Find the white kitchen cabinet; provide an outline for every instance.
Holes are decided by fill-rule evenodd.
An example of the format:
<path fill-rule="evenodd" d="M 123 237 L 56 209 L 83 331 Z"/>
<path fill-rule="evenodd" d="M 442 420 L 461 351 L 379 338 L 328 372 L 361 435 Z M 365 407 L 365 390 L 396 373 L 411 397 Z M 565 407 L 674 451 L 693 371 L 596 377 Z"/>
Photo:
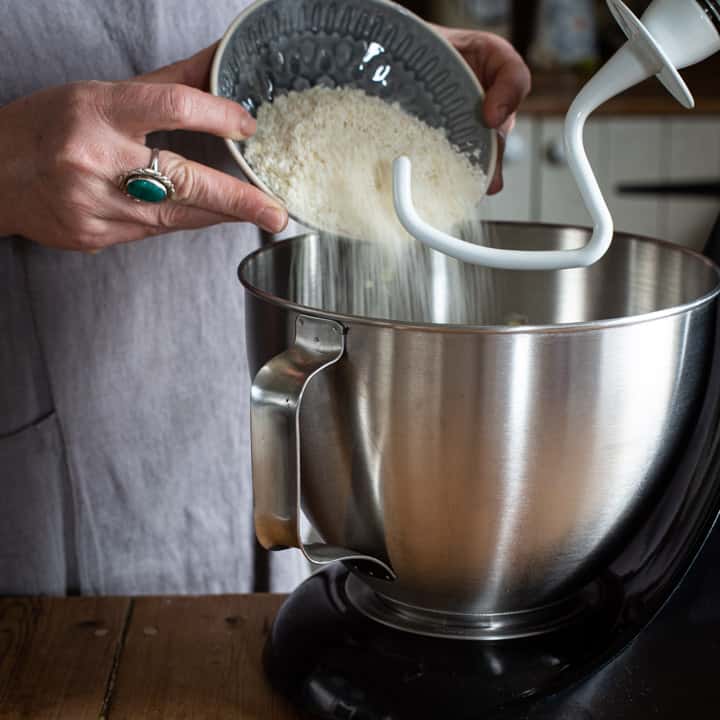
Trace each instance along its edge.
<path fill-rule="evenodd" d="M 563 122 L 560 118 L 541 121 L 541 131 L 539 135 L 539 144 L 536 149 L 539 164 L 534 191 L 536 195 L 534 203 L 534 218 L 540 222 L 588 226 L 591 221 L 566 161 L 563 140 Z M 608 167 L 606 128 L 605 123 L 589 123 L 586 129 L 585 136 L 586 151 L 600 185 L 605 187 Z"/>
<path fill-rule="evenodd" d="M 636 183 L 663 177 L 664 147 L 663 137 L 665 124 L 661 119 L 640 118 L 624 120 L 601 120 L 606 138 L 607 168 L 602 188 L 615 224 L 616 231 L 625 232 L 657 238 L 664 235 L 664 224 L 661 210 L 662 202 L 658 195 L 635 195 L 619 194 L 616 187 L 623 183 Z"/>
<path fill-rule="evenodd" d="M 710 118 L 674 119 L 667 126 L 667 141 L 663 148 L 665 161 L 664 178 L 670 181 L 720 181 L 720 116 Z M 664 225 L 662 237 L 697 250 L 702 248 L 720 214 L 720 198 L 701 199 L 684 197 L 665 198 L 663 203 Z"/>

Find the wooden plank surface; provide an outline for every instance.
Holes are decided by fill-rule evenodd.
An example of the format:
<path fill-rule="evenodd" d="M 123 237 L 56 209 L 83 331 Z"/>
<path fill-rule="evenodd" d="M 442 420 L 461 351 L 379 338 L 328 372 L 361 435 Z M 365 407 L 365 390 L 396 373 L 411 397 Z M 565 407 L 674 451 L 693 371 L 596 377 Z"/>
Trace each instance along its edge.
<path fill-rule="evenodd" d="M 255 595 L 211 598 L 71 599 L 0 599 L 0 720 L 30 719 L 111 720 L 213 719 L 262 720 L 294 720 L 298 717 L 284 700 L 272 692 L 262 672 L 261 655 L 272 621 L 284 597 Z"/>
<path fill-rule="evenodd" d="M 127 599 L 79 599 L 0 599 L 0 719 L 5 720 L 20 718 L 70 718 L 74 720 L 97 719 L 103 706 L 106 688 L 130 605 Z"/>
<path fill-rule="evenodd" d="M 256 595 L 212 598 L 149 598 L 134 600 L 117 674 L 114 680 L 107 709 L 107 720 L 154 720 L 190 718 L 201 720 L 233 718 L 240 720 L 293 720 L 298 717 L 281 698 L 272 693 L 263 675 L 261 662 L 262 650 L 273 618 L 283 599 L 279 596 Z"/>

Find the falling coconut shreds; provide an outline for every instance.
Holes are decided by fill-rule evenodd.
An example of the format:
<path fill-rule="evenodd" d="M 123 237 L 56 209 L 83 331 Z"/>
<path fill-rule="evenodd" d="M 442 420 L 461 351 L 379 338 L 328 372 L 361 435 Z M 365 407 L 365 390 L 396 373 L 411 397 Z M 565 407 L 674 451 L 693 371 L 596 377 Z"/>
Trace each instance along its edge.
<path fill-rule="evenodd" d="M 451 145 L 445 133 L 404 112 L 401 107 L 355 89 L 331 89 L 318 87 L 302 92 L 293 92 L 259 108 L 257 134 L 246 143 L 245 158 L 261 181 L 286 204 L 292 216 L 327 235 L 354 239 L 350 243 L 330 237 L 293 258 L 290 294 L 296 303 L 321 310 L 393 321 L 468 324 L 492 318 L 494 301 L 493 275 L 428 250 L 406 232 L 396 216 L 393 201 L 392 164 L 397 157 L 405 155 L 412 160 L 413 203 L 423 219 L 444 232 L 456 234 L 464 227 L 466 240 L 485 242 L 479 208 L 489 183 L 484 171 Z"/>
<path fill-rule="evenodd" d="M 358 89 L 332 89 L 318 87 L 302 92 L 291 92 L 259 107 L 257 134 L 246 143 L 246 159 L 261 180 L 285 202 L 291 214 L 313 227 L 332 234 L 388 244 L 406 241 L 409 237 L 394 213 L 392 187 L 392 164 L 397 157 L 407 155 L 413 163 L 413 199 L 420 215 L 433 226 L 446 232 L 453 232 L 461 222 L 473 216 L 487 186 L 487 179 L 483 171 L 453 147 L 442 130 L 433 128 L 402 110 L 400 106 L 369 95 Z"/>

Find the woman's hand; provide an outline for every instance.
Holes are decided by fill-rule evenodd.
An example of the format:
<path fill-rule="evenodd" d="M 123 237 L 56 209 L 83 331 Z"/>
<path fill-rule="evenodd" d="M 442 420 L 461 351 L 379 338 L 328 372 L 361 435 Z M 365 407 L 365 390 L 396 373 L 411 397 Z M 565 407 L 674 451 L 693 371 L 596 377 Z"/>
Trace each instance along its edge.
<path fill-rule="evenodd" d="M 48 246 L 73 250 L 96 251 L 109 246 L 177 230 L 198 228 L 225 222 L 248 221 L 276 234 L 287 225 L 287 210 L 259 190 L 235 178 L 168 152 L 160 152 L 159 169 L 175 183 L 175 198 L 161 204 L 135 203 L 118 188 L 118 178 L 125 172 L 150 165 L 150 151 L 145 145 L 145 135 L 153 131 L 183 129 L 209 133 L 225 138 L 243 139 L 255 133 L 255 121 L 238 104 L 203 92 L 214 50 L 212 46 L 192 58 L 129 82 L 113 83 L 87 82 L 47 89 L 0 108 L 0 235 L 18 234 Z"/>
<path fill-rule="evenodd" d="M 520 104 L 531 90 L 531 77 L 528 69 L 521 57 L 507 41 L 497 35 L 479 31 L 452 29 L 436 26 L 437 30 L 457 49 L 475 73 L 486 92 L 484 108 L 484 119 L 488 126 L 498 130 L 500 137 L 500 149 L 497 171 L 488 192 L 493 195 L 503 188 L 502 165 L 505 138 L 514 126 L 516 112 Z"/>

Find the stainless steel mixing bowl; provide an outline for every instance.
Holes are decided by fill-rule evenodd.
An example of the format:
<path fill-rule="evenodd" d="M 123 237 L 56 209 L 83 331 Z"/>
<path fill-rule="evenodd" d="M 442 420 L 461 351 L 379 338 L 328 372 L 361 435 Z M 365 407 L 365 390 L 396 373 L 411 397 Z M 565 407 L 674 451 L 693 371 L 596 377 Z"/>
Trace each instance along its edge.
<path fill-rule="evenodd" d="M 708 377 L 720 285 L 718 268 L 700 255 L 660 242 L 618 234 L 607 257 L 590 268 L 552 272 L 518 273 L 465 266 L 417 248 L 418 262 L 424 265 L 402 307 L 395 301 L 400 271 L 390 256 L 383 263 L 357 262 L 382 250 L 309 234 L 264 249 L 244 260 L 239 274 L 247 292 L 248 353 L 253 378 L 253 466 L 258 537 L 266 547 L 299 546 L 317 563 L 345 557 L 360 559 L 356 576 L 387 600 L 407 610 L 465 614 L 506 614 L 541 607 L 571 595 L 589 581 L 622 545 L 657 496 L 696 418 Z M 486 234 L 496 246 L 529 249 L 570 249 L 587 243 L 587 230 L 536 225 L 490 224 Z M 299 501 L 326 544 L 303 545 L 296 527 Z M 373 278 L 362 269 L 383 267 Z M 333 265 L 338 259 L 347 261 L 339 272 Z"/>

